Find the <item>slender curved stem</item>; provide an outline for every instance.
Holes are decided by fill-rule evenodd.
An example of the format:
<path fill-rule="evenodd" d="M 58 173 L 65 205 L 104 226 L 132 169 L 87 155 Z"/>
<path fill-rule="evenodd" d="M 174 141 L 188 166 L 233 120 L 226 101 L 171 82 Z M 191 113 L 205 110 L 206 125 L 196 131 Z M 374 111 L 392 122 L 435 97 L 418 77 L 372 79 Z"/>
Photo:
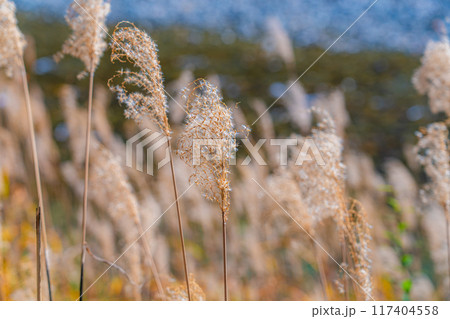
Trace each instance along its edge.
<path fill-rule="evenodd" d="M 228 289 L 227 270 L 227 250 L 226 229 L 226 220 L 225 213 L 226 212 L 222 211 L 222 229 L 223 249 L 223 273 L 224 289 L 224 300 L 228 302 Z"/>
<path fill-rule="evenodd" d="M 166 299 L 165 294 L 156 264 L 153 258 L 150 247 L 146 239 L 146 234 L 140 222 L 138 222 L 137 225 L 139 232 L 142 236 L 142 234 L 144 235 L 139 238 L 142 242 L 144 249 L 144 251 L 148 259 L 149 264 L 154 277 L 155 277 L 155 280 L 157 287 L 162 299 L 164 300 Z"/>
<path fill-rule="evenodd" d="M 37 150 L 34 126 L 33 115 L 31 106 L 31 102 L 26 72 L 25 64 L 22 58 L 21 63 L 21 71 L 22 81 L 25 98 L 27 113 L 27 118 L 28 122 L 31 146 L 32 146 L 32 153 L 34 168 L 35 177 L 38 197 L 39 206 L 41 213 L 42 234 L 44 253 L 46 271 L 49 297 L 49 300 L 52 301 L 51 281 L 50 277 L 48 255 L 48 244 L 46 227 L 45 216 L 45 212 L 44 208 L 42 187 Z"/>
<path fill-rule="evenodd" d="M 178 224 L 181 244 L 183 259 L 185 278 L 188 296 L 189 301 L 191 301 L 191 296 L 189 280 L 188 273 L 188 268 L 186 254 L 182 222 L 180 207 L 178 197 L 178 193 L 176 181 L 173 161 L 172 148 L 171 144 L 170 137 L 167 137 L 167 141 L 170 157 L 170 162 L 172 177 L 173 186 L 177 212 L 178 220 Z"/>
<path fill-rule="evenodd" d="M 2 231 L 3 213 L 3 207 L 1 203 L 0 204 L 0 301 L 2 301 L 5 299 L 4 286 L 5 279 L 4 278 L 3 255 L 3 240 L 2 242 L 3 235 Z"/>
<path fill-rule="evenodd" d="M 36 211 L 36 258 L 37 262 L 36 263 L 37 285 L 36 290 L 37 288 L 37 301 L 41 301 L 41 212 L 39 206 Z"/>
<path fill-rule="evenodd" d="M 88 197 L 89 171 L 89 160 L 91 136 L 92 111 L 93 97 L 94 71 L 92 68 L 90 72 L 89 91 L 88 109 L 87 120 L 86 132 L 85 155 L 84 187 L 83 202 L 82 229 L 81 254 L 80 286 L 80 295 L 79 300 L 82 301 L 83 299 L 83 291 L 84 269 L 86 254 L 85 248 L 86 244 L 87 215 Z"/>
<path fill-rule="evenodd" d="M 450 212 L 446 212 L 446 237 L 447 247 L 448 267 L 448 274 L 450 280 L 450 221 L 449 223 L 450 216 Z M 450 286 L 448 288 L 447 295 L 447 299 L 450 299 Z M 450 283 L 448 284 L 450 285 Z"/>
<path fill-rule="evenodd" d="M 324 300 L 328 301 L 329 299 L 327 287 L 327 279 L 324 266 L 322 252 L 319 248 L 317 244 L 311 239 L 310 240 L 311 244 L 313 247 L 315 251 L 315 255 L 320 279 L 322 287 Z"/>

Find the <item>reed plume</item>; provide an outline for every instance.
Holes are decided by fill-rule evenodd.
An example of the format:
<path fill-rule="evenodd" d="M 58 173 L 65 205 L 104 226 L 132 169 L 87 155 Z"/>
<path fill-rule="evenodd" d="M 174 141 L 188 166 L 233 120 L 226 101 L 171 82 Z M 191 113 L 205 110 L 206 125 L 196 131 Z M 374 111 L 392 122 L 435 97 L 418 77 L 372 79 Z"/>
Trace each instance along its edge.
<path fill-rule="evenodd" d="M 33 114 L 24 59 L 24 50 L 26 43 L 23 35 L 18 27 L 15 12 L 15 4 L 7 0 L 0 0 L 0 68 L 5 69 L 7 75 L 12 76 L 15 71 L 20 72 L 23 86 L 27 111 L 27 121 L 32 149 L 32 153 L 37 192 L 38 196 L 39 208 L 41 212 L 42 234 L 47 282 L 49 294 L 49 299 L 52 300 L 51 285 L 48 257 L 48 245 L 42 187 L 36 141 Z"/>
<path fill-rule="evenodd" d="M 77 76 L 82 79 L 88 72 L 90 76 L 87 120 L 85 150 L 85 166 L 82 225 L 81 260 L 80 281 L 80 301 L 82 301 L 85 256 L 87 212 L 88 193 L 89 168 L 92 113 L 93 88 L 94 84 L 94 73 L 107 46 L 104 39 L 106 33 L 105 21 L 110 9 L 110 3 L 102 0 L 80 0 L 72 2 L 68 10 L 66 16 L 66 20 L 69 26 L 72 30 L 72 34 L 63 45 L 62 50 L 54 57 L 58 61 L 65 55 L 70 55 L 81 60 L 85 66 L 85 70 Z"/>
<path fill-rule="evenodd" d="M 301 164 L 291 161 L 291 168 L 297 172 L 296 177 L 300 187 L 307 209 L 316 222 L 326 219 L 328 217 L 335 217 L 342 211 L 345 188 L 345 166 L 342 161 L 343 144 L 341 139 L 337 134 L 334 122 L 328 113 L 321 109 L 313 109 L 314 114 L 319 121 L 317 127 L 313 128 L 310 136 L 307 137 L 319 150 L 324 165 L 320 165 L 315 161 L 311 160 L 302 162 Z M 297 135 L 299 146 L 303 146 L 307 139 Z"/>
<path fill-rule="evenodd" d="M 127 70 L 120 70 L 114 77 L 109 80 L 108 84 L 111 90 L 116 93 L 120 103 L 126 106 L 124 114 L 126 118 L 132 119 L 138 123 L 145 119 L 153 121 L 167 138 L 167 145 L 170 156 L 170 162 L 174 195 L 176 204 L 180 239 L 185 277 L 189 300 L 191 300 L 190 286 L 188 275 L 188 269 L 181 214 L 181 210 L 178 198 L 178 192 L 173 161 L 171 138 L 172 133 L 169 125 L 168 116 L 168 106 L 166 93 L 164 88 L 161 68 L 157 53 L 157 46 L 150 36 L 130 23 L 122 22 L 116 26 L 112 38 L 111 47 L 112 51 L 111 58 L 111 62 L 132 63 L 137 69 L 137 71 Z M 117 79 L 123 80 L 120 84 L 114 84 Z M 129 92 L 130 87 L 138 90 Z"/>
<path fill-rule="evenodd" d="M 430 41 L 427 45 L 424 55 L 421 59 L 422 64 L 418 70 L 417 69 L 414 75 L 412 81 L 417 91 L 422 94 L 427 94 L 429 99 L 430 109 L 434 113 L 444 112 L 450 118 L 450 43 L 448 37 L 444 37 L 439 41 Z"/>
<path fill-rule="evenodd" d="M 419 139 L 416 149 L 418 161 L 424 168 L 430 180 L 429 186 L 427 184 L 426 190 L 430 191 L 435 200 L 441 205 L 444 210 L 446 219 L 446 232 L 448 263 L 448 274 L 450 277 L 450 200 L 450 152 L 449 131 L 444 123 L 439 122 L 430 124 L 428 127 L 423 129 L 417 134 Z"/>
<path fill-rule="evenodd" d="M 293 72 L 296 64 L 295 57 L 294 47 L 288 33 L 283 26 L 281 22 L 278 18 L 272 17 L 267 19 L 266 24 L 268 33 L 268 37 L 273 47 L 274 53 L 280 57 L 283 61 L 290 72 Z"/>
<path fill-rule="evenodd" d="M 178 147 L 178 154 L 187 164 L 193 167 L 194 171 L 189 180 L 196 184 L 206 198 L 219 204 L 222 216 L 223 262 L 224 274 L 224 298 L 228 301 L 228 294 L 226 240 L 226 225 L 230 208 L 230 196 L 231 192 L 230 179 L 230 163 L 236 149 L 236 131 L 233 124 L 231 109 L 224 104 L 218 89 L 205 80 L 201 79 L 194 82 L 184 90 L 188 115 L 185 129 L 180 136 Z M 197 142 L 201 143 L 199 148 Z"/>
<path fill-rule="evenodd" d="M 85 70 L 79 74 L 79 79 L 85 76 L 89 73 L 93 73 L 96 69 L 104 52 L 107 47 L 107 43 L 105 41 L 106 31 L 105 20 L 110 11 L 110 6 L 109 1 L 99 0 L 77 0 L 70 5 L 65 18 L 67 23 L 73 32 L 63 45 L 61 52 L 57 53 L 54 58 L 58 61 L 66 55 L 70 55 L 81 60 L 85 66 Z"/>
<path fill-rule="evenodd" d="M 0 68 L 5 69 L 6 73 L 10 78 L 14 72 L 22 69 L 24 49 L 26 45 L 26 42 L 24 37 L 17 25 L 17 20 L 15 14 L 16 9 L 14 3 L 8 0 L 0 0 L 0 32 L 1 36 L 0 57 Z"/>

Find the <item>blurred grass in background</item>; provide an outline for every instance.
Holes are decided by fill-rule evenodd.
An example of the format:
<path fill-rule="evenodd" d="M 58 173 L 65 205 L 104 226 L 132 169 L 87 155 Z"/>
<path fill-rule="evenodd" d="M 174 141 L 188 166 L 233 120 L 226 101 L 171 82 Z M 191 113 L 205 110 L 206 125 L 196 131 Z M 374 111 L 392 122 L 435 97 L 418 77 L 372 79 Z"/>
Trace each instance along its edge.
<path fill-rule="evenodd" d="M 351 119 L 351 124 L 347 130 L 350 146 L 360 149 L 373 157 L 377 163 L 389 157 L 402 158 L 402 145 L 414 142 L 414 133 L 421 126 L 434 120 L 426 105 L 426 98 L 418 95 L 410 80 L 414 71 L 420 64 L 420 56 L 401 52 L 372 50 L 353 53 L 329 51 L 300 80 L 312 100 L 314 94 L 330 91 L 334 88 L 341 88 L 345 94 L 346 103 Z M 147 30 L 159 46 L 159 55 L 166 83 L 175 80 L 184 69 L 191 69 L 197 78 L 215 74 L 219 76 L 225 101 L 238 101 L 250 123 L 258 117 L 248 106 L 249 101 L 257 97 L 262 99 L 270 106 L 285 89 L 290 75 L 282 61 L 266 52 L 260 43 L 243 41 L 239 38 L 224 42 L 223 35 L 174 26 L 170 28 Z M 87 78 L 80 83 L 76 79 L 82 63 L 69 57 L 57 65 L 51 60 L 69 34 L 69 29 L 64 23 L 55 21 L 46 22 L 31 13 L 23 13 L 19 15 L 20 29 L 35 40 L 37 61 L 31 68 L 30 76 L 43 87 L 55 128 L 62 120 L 58 107 L 57 92 L 62 83 L 76 84 L 81 90 L 82 101 L 87 95 Z M 298 78 L 325 49 L 317 47 L 296 47 L 295 52 L 297 64 L 294 69 Z M 278 102 L 270 111 L 275 123 L 277 132 L 281 136 L 289 134 L 296 128 L 290 127 L 287 113 Z M 105 55 L 96 76 L 96 83 L 104 85 L 118 67 L 109 62 L 109 50 Z M 120 131 L 123 126 L 122 110 L 113 99 L 113 106 L 110 110 L 110 119 L 115 129 Z M 109 25 L 111 33 L 114 26 Z M 340 41 L 346 41 L 345 35 Z"/>

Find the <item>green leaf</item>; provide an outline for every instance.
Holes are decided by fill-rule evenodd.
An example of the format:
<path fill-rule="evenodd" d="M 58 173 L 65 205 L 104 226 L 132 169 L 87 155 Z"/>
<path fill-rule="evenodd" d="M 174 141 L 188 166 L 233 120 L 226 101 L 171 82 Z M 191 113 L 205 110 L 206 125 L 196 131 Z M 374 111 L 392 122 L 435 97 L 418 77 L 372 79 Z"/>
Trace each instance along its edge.
<path fill-rule="evenodd" d="M 405 254 L 404 256 L 403 254 L 401 261 L 403 266 L 406 267 L 410 267 L 413 261 L 413 257 L 411 255 L 407 254 Z"/>
<path fill-rule="evenodd" d="M 409 294 L 410 291 L 412 286 L 412 282 L 411 279 L 407 279 L 402 282 L 402 288 L 405 293 Z"/>

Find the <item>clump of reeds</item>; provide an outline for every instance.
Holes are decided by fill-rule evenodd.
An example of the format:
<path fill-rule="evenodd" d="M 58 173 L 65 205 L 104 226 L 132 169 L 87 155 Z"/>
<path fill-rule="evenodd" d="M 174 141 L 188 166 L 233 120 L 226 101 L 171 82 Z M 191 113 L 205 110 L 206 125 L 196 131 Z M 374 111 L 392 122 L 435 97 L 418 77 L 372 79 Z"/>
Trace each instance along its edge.
<path fill-rule="evenodd" d="M 41 213 L 42 222 L 42 234 L 46 272 L 49 295 L 49 299 L 52 300 L 51 285 L 48 257 L 48 245 L 42 187 L 39 165 L 32 108 L 24 59 L 24 50 L 26 43 L 23 35 L 19 29 L 17 24 L 17 20 L 15 14 L 15 4 L 7 0 L 0 0 L 0 68 L 5 68 L 7 76 L 12 76 L 15 71 L 20 72 L 22 81 L 27 111 L 27 121 L 32 149 L 32 153 L 38 198 L 39 203 L 38 207 Z M 40 253 L 37 257 L 40 258 Z"/>
<path fill-rule="evenodd" d="M 267 181 L 271 193 L 278 202 L 289 214 L 301 228 L 305 231 L 310 243 L 315 251 L 315 255 L 319 274 L 323 290 L 323 296 L 328 298 L 327 289 L 327 283 L 322 254 L 318 245 L 314 240 L 316 236 L 316 230 L 318 218 L 311 215 L 306 206 L 304 200 L 300 187 L 300 184 L 293 169 L 288 169 L 285 167 L 281 167 L 272 174 L 274 175 L 270 175 Z"/>
<path fill-rule="evenodd" d="M 131 276 L 135 283 L 139 283 L 140 275 L 140 251 L 138 247 L 134 247 L 135 241 L 139 238 L 147 258 L 147 261 L 154 276 L 161 297 L 164 298 L 164 293 L 158 270 L 154 261 L 150 247 L 145 239 L 145 232 L 142 226 L 141 219 L 139 215 L 137 199 L 119 162 L 107 149 L 95 143 L 93 151 L 92 170 L 91 179 L 93 194 L 93 201 L 100 207 L 107 211 L 120 233 L 125 238 L 127 245 L 131 246 L 128 255 L 129 264 L 132 271 Z M 133 223 L 136 230 L 130 229 Z M 138 296 L 137 291 L 134 295 Z M 132 222 L 131 226 L 128 221 Z"/>
<path fill-rule="evenodd" d="M 230 209 L 230 196 L 231 192 L 230 179 L 230 163 L 234 155 L 236 147 L 236 131 L 233 124 L 231 109 L 222 102 L 222 97 L 217 88 L 205 80 L 201 79 L 194 82 L 184 90 L 186 101 L 186 109 L 188 113 L 186 126 L 179 139 L 178 152 L 180 158 L 193 167 L 194 172 L 189 179 L 198 186 L 205 197 L 219 204 L 222 216 L 223 257 L 224 279 L 224 292 L 225 300 L 228 300 L 227 278 L 226 227 L 227 220 Z"/>
<path fill-rule="evenodd" d="M 366 299 L 370 298 L 372 281 L 370 273 L 371 262 L 369 256 L 368 243 L 370 239 L 369 229 L 362 206 L 352 200 L 349 208 L 345 185 L 345 166 L 343 162 L 343 142 L 336 130 L 334 121 L 323 108 L 313 108 L 313 112 L 318 121 L 317 127 L 313 128 L 310 137 L 298 137 L 298 142 L 301 147 L 309 139 L 319 151 L 315 158 L 303 162 L 291 161 L 290 169 L 296 172 L 295 179 L 299 185 L 300 191 L 304 199 L 304 204 L 314 223 L 318 223 L 330 217 L 336 222 L 344 261 L 340 267 L 349 275 L 346 269 L 348 265 L 347 255 L 353 260 L 353 272 L 356 276 L 357 284 L 365 293 Z M 348 297 L 348 284 L 346 280 L 344 289 Z"/>
<path fill-rule="evenodd" d="M 320 276 L 324 297 L 328 298 L 327 293 L 327 282 L 324 265 L 322 258 L 323 255 L 314 239 L 316 236 L 316 224 L 318 219 L 311 215 L 306 206 L 304 200 L 299 183 L 294 170 L 281 167 L 268 177 L 267 183 L 271 192 L 274 197 L 296 222 L 305 231 L 315 253 L 318 271 Z"/>
<path fill-rule="evenodd" d="M 139 123 L 144 119 L 148 119 L 152 121 L 156 124 L 167 139 L 167 145 L 170 156 L 170 162 L 174 195 L 176 204 L 185 278 L 189 299 L 191 300 L 190 286 L 188 276 L 188 270 L 185 247 L 181 214 L 181 209 L 179 203 L 174 166 L 173 161 L 171 139 L 171 131 L 167 115 L 168 109 L 167 97 L 164 87 L 162 74 L 157 52 L 157 46 L 150 36 L 130 23 L 124 22 L 120 22 L 116 27 L 113 34 L 111 44 L 112 53 L 111 58 L 111 62 L 119 62 L 123 63 L 128 62 L 132 63 L 137 69 L 136 71 L 128 70 L 120 70 L 114 77 L 109 80 L 108 84 L 111 90 L 116 93 L 119 102 L 126 106 L 125 113 L 126 118 L 132 119 Z M 138 89 L 130 92 L 130 88 Z M 120 79 L 120 84 L 114 83 Z"/>
<path fill-rule="evenodd" d="M 428 190 L 434 198 L 444 209 L 446 221 L 446 234 L 448 261 L 448 275 L 450 276 L 450 177 L 450 159 L 449 134 L 448 130 L 449 118 L 446 123 L 433 123 L 424 128 L 417 134 L 419 139 L 416 149 L 419 163 L 423 166 L 430 181 L 425 190 Z M 415 73 L 413 77 L 413 82 L 418 92 L 422 94 L 427 94 L 431 111 L 434 113 L 444 112 L 450 118 L 450 43 L 448 38 L 445 34 L 440 41 L 430 41 L 427 45 L 424 55 L 421 60 L 421 66 Z"/>
<path fill-rule="evenodd" d="M 85 71 L 79 74 L 79 78 L 84 77 L 88 72 L 90 77 L 86 133 L 85 152 L 85 167 L 83 205 L 82 228 L 81 257 L 80 286 L 80 301 L 82 300 L 83 290 L 83 283 L 85 256 L 88 193 L 89 168 L 92 113 L 92 106 L 94 83 L 94 73 L 107 46 L 104 39 L 106 34 L 105 20 L 110 10 L 110 3 L 102 0 L 79 0 L 73 2 L 70 6 L 66 15 L 66 21 L 72 30 L 72 34 L 63 45 L 62 51 L 55 56 L 56 60 L 60 60 L 65 55 L 71 55 L 81 60 L 85 66 Z"/>

